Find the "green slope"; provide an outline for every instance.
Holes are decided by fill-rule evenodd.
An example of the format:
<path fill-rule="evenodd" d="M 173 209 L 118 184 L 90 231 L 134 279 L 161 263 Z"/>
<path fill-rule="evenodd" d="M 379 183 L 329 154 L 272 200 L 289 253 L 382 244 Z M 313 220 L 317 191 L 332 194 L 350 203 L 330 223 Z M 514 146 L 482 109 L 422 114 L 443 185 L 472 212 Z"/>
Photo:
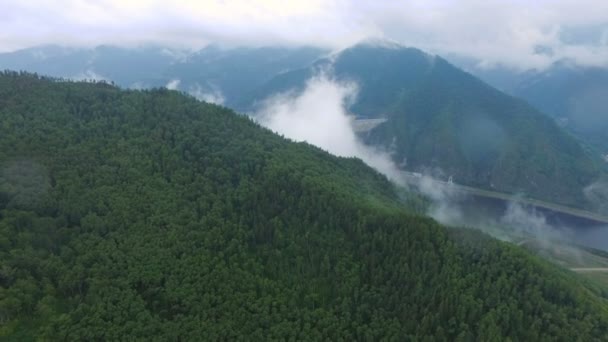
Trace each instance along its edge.
<path fill-rule="evenodd" d="M 309 145 L 289 142 L 224 108 L 204 104 L 170 90 L 122 91 L 109 85 L 58 82 L 26 74 L 6 73 L 0 75 L 0 335 L 5 340 L 285 340 L 412 340 L 431 338 L 438 340 L 495 340 L 505 336 L 515 340 L 601 340 L 608 335 L 608 307 L 605 293 L 582 285 L 574 274 L 551 265 L 517 248 L 473 231 L 443 228 L 432 220 L 413 214 L 420 202 L 411 196 L 404 202 L 386 179 L 357 160 L 334 157 Z"/>
<path fill-rule="evenodd" d="M 550 119 L 522 101 L 500 92 L 436 56 L 428 55 L 416 49 L 395 46 L 389 47 L 366 44 L 360 44 L 341 52 L 333 58 L 319 61 L 309 68 L 290 72 L 276 77 L 250 95 L 245 102 L 252 106 L 272 94 L 290 89 L 299 89 L 316 70 L 331 70 L 331 75 L 341 81 L 355 81 L 359 86 L 358 96 L 349 110 L 360 117 L 389 119 L 364 136 L 367 143 L 391 150 L 395 162 L 410 171 L 433 173 L 437 177 L 447 180 L 451 175 L 456 183 L 509 193 L 523 193 L 534 198 L 577 207 L 591 207 L 583 193 L 583 189 L 603 176 L 598 160 L 592 160 L 572 137 L 563 131 Z"/>

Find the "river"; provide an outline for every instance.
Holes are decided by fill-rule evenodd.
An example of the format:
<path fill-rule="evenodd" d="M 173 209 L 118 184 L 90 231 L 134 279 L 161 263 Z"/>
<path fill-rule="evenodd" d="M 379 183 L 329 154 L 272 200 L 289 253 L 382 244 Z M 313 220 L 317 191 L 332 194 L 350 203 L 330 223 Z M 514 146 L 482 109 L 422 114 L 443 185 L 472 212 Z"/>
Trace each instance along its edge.
<path fill-rule="evenodd" d="M 408 183 L 415 186 L 419 191 L 432 199 L 434 203 L 429 214 L 444 224 L 470 226 L 486 230 L 490 227 L 496 232 L 497 227 L 507 235 L 532 235 L 543 238 L 564 240 L 567 242 L 608 251 L 608 218 L 595 213 L 545 202 L 517 197 L 506 194 L 469 187 L 432 179 L 413 173 L 404 173 Z"/>

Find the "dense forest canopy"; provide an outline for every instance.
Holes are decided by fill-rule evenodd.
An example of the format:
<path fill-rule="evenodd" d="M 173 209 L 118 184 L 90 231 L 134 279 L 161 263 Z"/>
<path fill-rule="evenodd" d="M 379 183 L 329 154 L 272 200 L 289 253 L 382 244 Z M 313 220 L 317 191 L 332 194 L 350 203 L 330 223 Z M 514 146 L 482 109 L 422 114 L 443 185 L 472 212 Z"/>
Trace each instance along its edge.
<path fill-rule="evenodd" d="M 519 248 L 466 229 L 448 229 L 417 213 L 425 203 L 411 195 L 398 193 L 385 178 L 356 159 L 338 158 L 307 144 L 290 142 L 230 111 L 169 90 L 125 91 L 106 84 L 62 82 L 25 73 L 5 72 L 0 77 L 0 337 L 9 340 L 296 340 L 500 340 L 602 340 L 608 336 L 608 294 L 580 282 L 573 274 L 542 261 Z"/>

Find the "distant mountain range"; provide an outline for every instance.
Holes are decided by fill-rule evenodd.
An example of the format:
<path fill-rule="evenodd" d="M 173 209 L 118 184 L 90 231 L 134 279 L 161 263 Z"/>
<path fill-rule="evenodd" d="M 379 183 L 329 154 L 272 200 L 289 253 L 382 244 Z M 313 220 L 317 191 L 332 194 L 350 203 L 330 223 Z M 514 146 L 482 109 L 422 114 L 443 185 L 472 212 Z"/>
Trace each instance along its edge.
<path fill-rule="evenodd" d="M 449 63 L 443 58 L 394 44 L 363 43 L 330 55 L 324 50 L 313 48 L 284 48 L 278 47 L 225 49 L 213 45 L 196 52 L 185 52 L 153 47 L 137 49 L 128 49 L 104 46 L 93 49 L 72 49 L 50 46 L 30 49 L 0 55 L 0 69 L 26 70 L 50 75 L 83 79 L 106 79 L 128 88 L 166 87 L 186 92 L 202 100 L 226 105 L 239 111 L 252 113 L 266 99 L 279 93 L 302 90 L 308 80 L 321 70 L 337 81 L 356 82 L 359 92 L 348 110 L 359 118 L 386 118 L 385 122 L 360 136 L 366 143 L 389 151 L 395 163 L 404 170 L 429 173 L 439 178 L 486 189 L 529 196 L 535 198 L 577 207 L 592 208 L 582 189 L 603 177 L 602 162 L 598 155 L 584 150 L 575 139 L 561 129 L 554 120 L 520 99 L 505 94 Z M 518 88 L 517 94 L 532 96 L 548 106 L 552 102 L 541 95 L 545 78 L 538 76 L 539 80 Z M 593 92 L 588 92 L 590 100 L 569 107 L 602 109 L 592 101 L 602 99 Z M 570 90 L 556 85 L 554 93 Z M 548 111 L 561 118 L 565 112 Z"/>
<path fill-rule="evenodd" d="M 81 49 L 56 46 L 44 46 L 31 48 L 9 53 L 0 54 L 0 69 L 21 70 L 38 73 L 44 75 L 82 80 L 104 80 L 111 81 L 122 87 L 135 89 L 159 87 L 166 87 L 186 92 L 202 100 L 226 105 L 231 107 L 238 102 L 243 94 L 247 94 L 277 74 L 305 66 L 327 53 L 325 50 L 309 47 L 294 48 L 276 47 L 248 48 L 243 47 L 227 49 L 214 45 L 210 45 L 198 51 L 187 51 L 170 49 L 159 47 L 125 48 L 109 46 L 101 46 L 91 49 Z"/>

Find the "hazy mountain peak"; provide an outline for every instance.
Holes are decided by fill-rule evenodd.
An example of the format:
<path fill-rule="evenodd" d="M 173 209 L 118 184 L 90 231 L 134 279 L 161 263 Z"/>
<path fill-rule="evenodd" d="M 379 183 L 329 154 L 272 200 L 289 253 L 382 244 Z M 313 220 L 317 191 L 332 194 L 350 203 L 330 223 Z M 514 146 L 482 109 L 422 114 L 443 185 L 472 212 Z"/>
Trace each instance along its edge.
<path fill-rule="evenodd" d="M 362 40 L 352 46 L 364 46 L 381 48 L 392 49 L 401 49 L 406 47 L 403 44 L 391 39 L 380 37 L 371 37 Z"/>
<path fill-rule="evenodd" d="M 404 69 L 402 68 L 413 69 L 428 70 L 435 65 L 437 56 L 429 54 L 417 48 L 405 46 L 389 40 L 384 40 L 372 39 L 363 41 L 341 51 L 334 56 L 333 60 L 340 59 L 344 61 L 358 61 L 361 65 L 369 66 L 374 65 L 378 70 Z"/>
<path fill-rule="evenodd" d="M 413 52 L 426 55 L 427 53 L 419 49 L 414 47 L 406 46 L 397 42 L 388 39 L 376 38 L 369 38 L 361 41 L 342 50 L 341 52 L 349 51 L 366 50 L 385 51 L 402 52 L 406 51 Z"/>

